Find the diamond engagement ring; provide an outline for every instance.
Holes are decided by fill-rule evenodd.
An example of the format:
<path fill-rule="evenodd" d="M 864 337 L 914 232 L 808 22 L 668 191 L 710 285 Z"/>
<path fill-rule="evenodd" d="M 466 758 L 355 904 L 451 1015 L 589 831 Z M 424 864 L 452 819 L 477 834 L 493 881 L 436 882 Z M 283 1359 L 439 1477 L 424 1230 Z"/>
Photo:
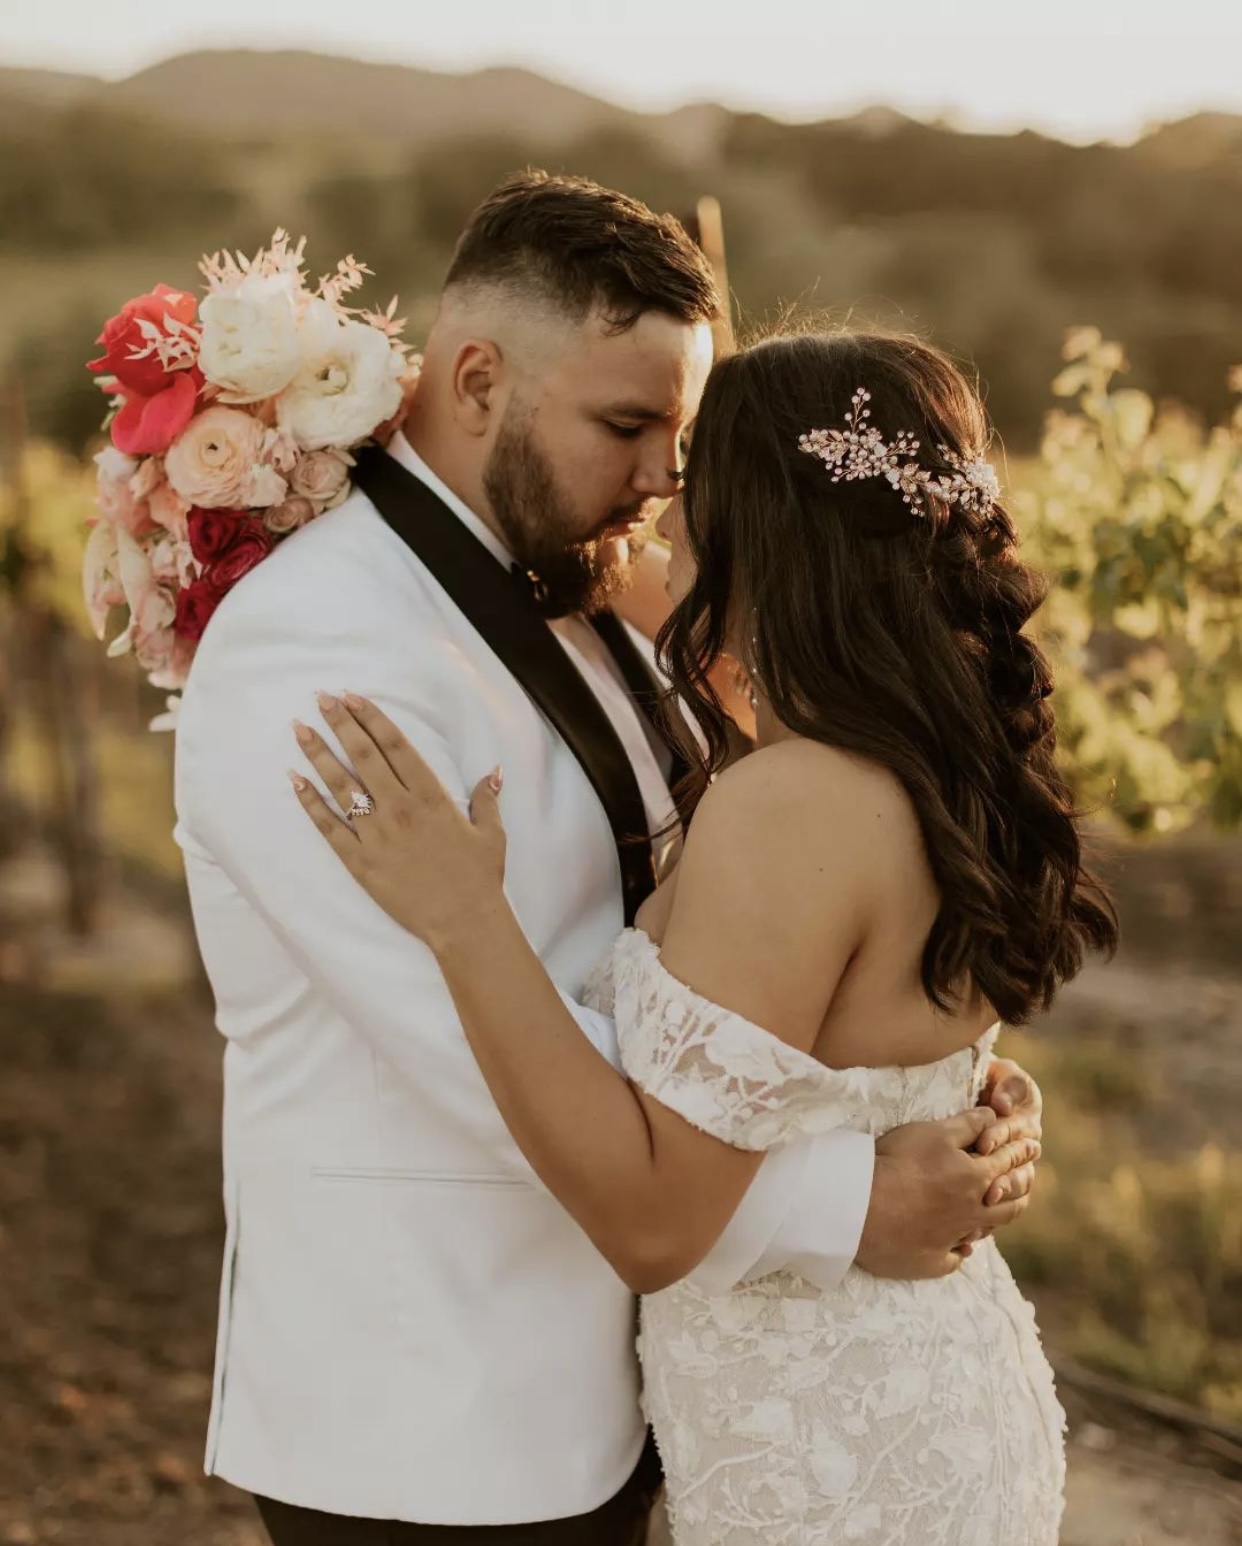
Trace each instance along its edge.
<path fill-rule="evenodd" d="M 351 789 L 352 803 L 346 813 L 346 819 L 351 820 L 357 817 L 368 816 L 374 812 L 374 805 L 369 795 L 358 789 Z"/>

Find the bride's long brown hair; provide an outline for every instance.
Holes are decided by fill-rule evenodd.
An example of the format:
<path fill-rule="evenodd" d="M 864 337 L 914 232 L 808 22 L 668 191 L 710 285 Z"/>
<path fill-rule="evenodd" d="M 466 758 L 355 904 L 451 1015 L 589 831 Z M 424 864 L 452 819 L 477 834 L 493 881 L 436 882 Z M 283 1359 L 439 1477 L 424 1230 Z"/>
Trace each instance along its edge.
<path fill-rule="evenodd" d="M 727 758 L 726 715 L 707 678 L 741 617 L 752 669 L 777 719 L 796 734 L 860 754 L 896 774 L 914 805 L 941 901 L 923 953 L 922 982 L 929 999 L 947 1010 L 969 984 L 1010 1024 L 1023 1024 L 1080 970 L 1087 949 L 1112 950 L 1118 937 L 1115 913 L 1104 890 L 1084 866 L 1078 818 L 1068 786 L 1056 765 L 1051 672 L 1043 653 L 1022 631 L 1045 597 L 1045 581 L 1018 558 L 1014 523 L 999 503 L 980 513 L 932 496 L 921 516 L 882 478 L 836 483 L 822 461 L 798 449 L 804 432 L 843 426 L 857 388 L 869 390 L 872 422 L 890 442 L 905 430 L 920 440 L 919 464 L 934 475 L 954 472 L 942 449 L 969 460 L 986 447 L 990 431 L 977 391 L 947 356 L 914 338 L 861 333 L 777 336 L 719 362 L 710 376 L 695 428 L 684 481 L 685 529 L 698 573 L 657 640 L 664 670 L 706 737 L 696 792 Z"/>

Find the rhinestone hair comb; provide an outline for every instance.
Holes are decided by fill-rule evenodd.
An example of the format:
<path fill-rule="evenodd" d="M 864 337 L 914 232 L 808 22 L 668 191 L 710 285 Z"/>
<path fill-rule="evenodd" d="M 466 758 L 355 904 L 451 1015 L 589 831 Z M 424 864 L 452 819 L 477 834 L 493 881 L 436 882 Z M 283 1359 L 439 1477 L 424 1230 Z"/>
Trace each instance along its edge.
<path fill-rule="evenodd" d="M 938 447 L 939 456 L 954 470 L 950 475 L 934 476 L 918 464 L 919 440 L 909 432 L 902 432 L 890 443 L 870 421 L 870 392 L 860 386 L 853 396 L 844 429 L 816 429 L 799 436 L 799 449 L 822 460 L 831 473 L 833 483 L 878 478 L 886 480 L 916 515 L 928 515 L 927 496 L 931 494 L 971 512 L 984 513 L 1000 498 L 1000 484 L 993 466 L 980 458 L 962 458 L 943 445 Z"/>

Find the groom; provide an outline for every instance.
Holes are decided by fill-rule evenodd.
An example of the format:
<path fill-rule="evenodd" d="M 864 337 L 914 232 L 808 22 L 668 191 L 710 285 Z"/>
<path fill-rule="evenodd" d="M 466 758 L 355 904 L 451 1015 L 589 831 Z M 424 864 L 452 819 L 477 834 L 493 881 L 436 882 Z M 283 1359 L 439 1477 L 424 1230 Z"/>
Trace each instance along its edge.
<path fill-rule="evenodd" d="M 368 900 L 306 820 L 284 777 L 295 755 L 290 719 L 313 715 L 316 692 L 352 689 L 379 701 L 461 801 L 484 772 L 503 763 L 509 844 L 505 885 L 518 917 L 585 1034 L 615 1064 L 614 1026 L 581 1005 L 585 978 L 651 889 L 675 771 L 649 720 L 652 678 L 633 637 L 605 606 L 629 580 L 647 515 L 679 485 L 682 440 L 703 388 L 719 301 L 703 257 L 675 223 L 594 184 L 527 173 L 498 188 L 472 217 L 453 258 L 406 432 L 361 465 L 355 494 L 284 544 L 227 597 L 204 637 L 184 699 L 178 736 L 177 821 L 203 957 L 215 990 L 225 1050 L 224 1188 L 227 1228 L 207 1469 L 254 1493 L 275 1546 L 406 1546 L 435 1541 L 520 1546 L 635 1546 L 658 1476 L 640 1413 L 632 1297 L 531 1172 L 492 1105 L 431 954 Z M 956 1241 L 1014 1218 L 1026 1204 L 1039 1096 L 1010 1064 L 999 1109 L 1026 1102 L 970 1152 L 993 1112 L 900 1129 L 879 1142 L 844 1130 L 773 1153 L 695 1279 L 709 1293 L 784 1267 L 827 1289 L 855 1262 L 884 1277 L 932 1276 L 954 1268 Z M 981 1200 L 995 1183 L 1010 1197 L 989 1208 Z"/>

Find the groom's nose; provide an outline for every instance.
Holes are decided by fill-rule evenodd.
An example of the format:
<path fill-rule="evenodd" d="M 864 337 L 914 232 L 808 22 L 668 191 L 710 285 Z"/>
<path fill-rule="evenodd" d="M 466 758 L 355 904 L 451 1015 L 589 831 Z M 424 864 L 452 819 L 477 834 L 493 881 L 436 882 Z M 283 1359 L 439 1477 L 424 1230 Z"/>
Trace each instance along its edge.
<path fill-rule="evenodd" d="M 682 476 L 682 458 L 678 435 L 671 433 L 667 435 L 652 435 L 644 438 L 642 453 L 631 480 L 632 487 L 639 496 L 645 499 L 669 500 L 680 489 Z"/>

